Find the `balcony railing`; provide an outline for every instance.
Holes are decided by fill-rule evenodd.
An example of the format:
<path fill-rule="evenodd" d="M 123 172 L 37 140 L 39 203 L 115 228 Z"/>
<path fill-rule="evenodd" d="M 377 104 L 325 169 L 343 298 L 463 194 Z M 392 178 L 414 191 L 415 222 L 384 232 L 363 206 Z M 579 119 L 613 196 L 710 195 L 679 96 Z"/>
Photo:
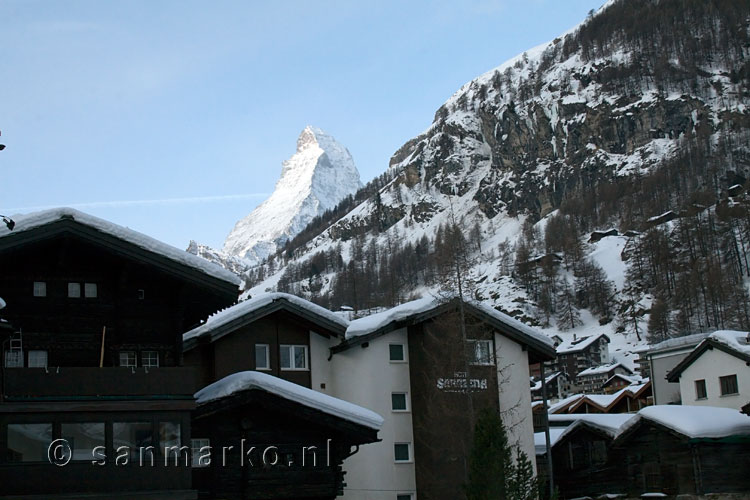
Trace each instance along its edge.
<path fill-rule="evenodd" d="M 32 399 L 37 398 L 42 399 L 64 397 L 161 397 L 165 396 L 178 398 L 191 396 L 198 388 L 198 371 L 192 367 L 139 368 L 119 367 L 52 367 L 48 368 L 2 368 L 2 394 L 8 398 Z"/>

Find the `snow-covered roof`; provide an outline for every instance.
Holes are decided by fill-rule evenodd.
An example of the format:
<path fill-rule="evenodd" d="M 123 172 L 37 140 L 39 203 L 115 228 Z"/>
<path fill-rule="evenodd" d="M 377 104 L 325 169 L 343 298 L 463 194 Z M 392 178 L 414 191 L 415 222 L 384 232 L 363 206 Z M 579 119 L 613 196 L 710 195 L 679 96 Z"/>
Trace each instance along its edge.
<path fill-rule="evenodd" d="M 597 426 L 614 437 L 622 426 L 631 419 L 635 415 L 626 413 L 608 414 L 596 414 L 590 413 L 588 414 L 554 414 L 549 415 L 550 426 L 559 426 L 572 421 L 583 421 Z"/>
<path fill-rule="evenodd" d="M 619 367 L 628 372 L 632 374 L 632 370 L 631 370 L 620 362 L 615 363 L 593 367 L 588 368 L 578 373 L 577 377 L 582 377 L 605 374 Z"/>
<path fill-rule="evenodd" d="M 584 350 L 603 337 L 609 342 L 609 337 L 603 333 L 594 335 L 581 337 L 563 342 L 557 348 L 557 354 L 569 354 L 579 352 Z"/>
<path fill-rule="evenodd" d="M 239 319 L 275 302 L 286 302 L 316 317 L 321 318 L 338 326 L 343 330 L 349 326 L 349 322 L 341 316 L 311 302 L 290 294 L 275 292 L 261 294 L 222 310 L 213 314 L 201 325 L 183 334 L 183 340 L 187 340 L 201 336 L 231 322 Z"/>
<path fill-rule="evenodd" d="M 545 432 L 536 432 L 534 435 L 534 439 L 535 455 L 544 455 L 546 452 L 546 439 Z M 564 427 L 550 427 L 550 446 L 553 447 L 558 442 L 560 438 L 567 429 Z"/>
<path fill-rule="evenodd" d="M 199 405 L 208 403 L 244 391 L 256 389 L 270 393 L 280 397 L 346 420 L 374 429 L 379 430 L 383 423 L 383 418 L 378 414 L 372 411 L 343 400 L 318 392 L 271 375 L 255 371 L 243 371 L 227 376 L 195 393 L 195 397 Z"/>
<path fill-rule="evenodd" d="M 574 404 L 579 400 L 586 396 L 583 394 L 573 394 L 553 404 L 548 407 L 548 412 L 551 414 L 555 413 L 560 410 L 565 409 L 570 406 Z"/>
<path fill-rule="evenodd" d="M 741 331 L 721 330 L 710 334 L 667 374 L 667 380 L 670 382 L 678 382 L 683 371 L 687 368 L 707 350 L 711 348 L 715 347 L 750 363 L 750 344 L 748 340 L 750 333 Z"/>
<path fill-rule="evenodd" d="M 533 384 L 530 388 L 532 392 L 540 391 L 542 388 L 542 383 L 541 378 L 536 381 L 532 379 Z M 551 374 L 545 377 L 545 383 L 548 384 L 563 373 L 558 371 Z"/>
<path fill-rule="evenodd" d="M 348 339 L 369 334 L 400 320 L 406 320 L 413 316 L 429 312 L 446 303 L 438 298 L 428 296 L 409 302 L 400 305 L 382 312 L 352 321 L 346 332 L 346 338 Z M 483 303 L 473 300 L 465 302 L 485 314 L 513 328 L 546 346 L 553 347 L 553 343 L 550 338 L 533 328 Z"/>
<path fill-rule="evenodd" d="M 696 345 L 699 343 L 709 335 L 709 333 L 698 333 L 694 334 L 678 337 L 668 339 L 648 347 L 645 351 L 649 353 L 654 353 L 658 351 L 667 350 L 687 346 Z"/>
<path fill-rule="evenodd" d="M 626 432 L 642 420 L 650 421 L 661 425 L 690 438 L 720 438 L 738 435 L 750 435 L 750 418 L 735 409 L 704 406 L 676 405 L 657 405 L 644 408 L 621 428 L 619 434 Z"/>
<path fill-rule="evenodd" d="M 641 376 L 637 375 L 626 375 L 619 373 L 615 373 L 602 384 L 603 386 L 606 385 L 613 380 L 617 378 L 621 379 L 625 381 L 630 385 L 639 385 L 644 384 L 648 381 L 648 377 L 644 380 Z"/>
<path fill-rule="evenodd" d="M 750 355 L 750 344 L 747 339 L 750 338 L 750 333 L 739 331 L 721 330 L 723 331 L 717 331 L 711 334 L 708 338 L 720 343 L 738 352 Z"/>
<path fill-rule="evenodd" d="M 11 236 L 62 220 L 73 220 L 78 223 L 132 244 L 143 249 L 160 255 L 178 263 L 192 268 L 213 277 L 239 286 L 240 280 L 237 275 L 215 264 L 136 231 L 71 208 L 62 207 L 23 215 L 14 215 L 15 226 L 13 230 L 9 230 L 3 225 L 0 229 L 0 238 Z"/>

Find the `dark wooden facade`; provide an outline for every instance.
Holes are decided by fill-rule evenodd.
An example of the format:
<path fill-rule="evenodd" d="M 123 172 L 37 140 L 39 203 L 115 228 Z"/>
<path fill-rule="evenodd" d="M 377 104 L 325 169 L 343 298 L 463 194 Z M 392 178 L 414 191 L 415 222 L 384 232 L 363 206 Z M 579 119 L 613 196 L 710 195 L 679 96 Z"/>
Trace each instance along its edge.
<path fill-rule="evenodd" d="M 210 465 L 194 470 L 194 486 L 200 491 L 200 498 L 218 498 L 230 500 L 271 499 L 291 499 L 330 500 L 343 493 L 344 481 L 343 462 L 359 445 L 377 441 L 377 430 L 323 412 L 259 389 L 243 391 L 199 406 L 195 413 L 193 434 L 210 440 Z"/>
<path fill-rule="evenodd" d="M 307 370 L 285 370 L 280 367 L 280 346 L 284 344 L 307 346 L 309 362 L 310 335 L 334 336 L 344 333 L 331 330 L 325 325 L 311 321 L 296 313 L 296 309 L 281 299 L 263 311 L 254 311 L 252 315 L 235 324 L 228 327 L 226 333 L 202 338 L 186 345 L 185 362 L 186 366 L 194 366 L 200 371 L 201 381 L 204 386 L 233 373 L 257 369 L 255 362 L 255 344 L 269 345 L 269 369 L 261 371 L 308 388 L 312 387 L 309 366 Z"/>
<path fill-rule="evenodd" d="M 552 451 L 555 480 L 563 499 L 618 493 L 636 498 L 645 493 L 662 493 L 671 497 L 679 495 L 695 495 L 750 492 L 750 476 L 746 473 L 750 466 L 750 436 L 734 436 L 718 439 L 692 439 L 659 424 L 643 419 L 613 440 L 607 433 L 582 422 L 555 444 Z"/>
<path fill-rule="evenodd" d="M 190 445 L 190 412 L 193 408 L 198 373 L 194 369 L 182 367 L 182 332 L 219 308 L 232 304 L 237 299 L 237 283 L 229 282 L 76 220 L 74 215 L 65 215 L 47 224 L 25 230 L 19 222 L 16 232 L 0 236 L 0 294 L 8 305 L 1 314 L 14 328 L 2 332 L 3 353 L 19 347 L 23 366 L 2 366 L 0 387 L 0 498 L 48 498 L 85 496 L 89 498 L 195 498 L 189 465 L 165 466 L 160 446 L 168 444 Z M 105 465 L 92 464 L 100 455 L 85 457 L 74 453 L 74 459 L 65 466 L 55 466 L 42 454 L 20 455 L 14 448 L 18 432 L 28 428 L 45 430 L 36 436 L 46 439 L 69 438 L 70 429 L 96 429 L 94 442 L 104 447 Z M 138 435 L 139 441 L 155 447 L 154 466 L 117 462 L 117 449 L 124 441 L 117 435 L 125 429 Z M 30 352 L 44 353 L 46 366 L 30 368 Z M 134 366 L 122 367 L 121 353 L 132 355 Z M 35 283 L 44 283 L 42 292 Z"/>

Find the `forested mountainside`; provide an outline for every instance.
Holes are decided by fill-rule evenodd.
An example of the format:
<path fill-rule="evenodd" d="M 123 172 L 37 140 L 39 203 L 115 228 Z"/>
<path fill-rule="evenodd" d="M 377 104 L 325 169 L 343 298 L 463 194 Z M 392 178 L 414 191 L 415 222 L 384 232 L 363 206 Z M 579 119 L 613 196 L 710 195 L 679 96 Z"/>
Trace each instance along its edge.
<path fill-rule="evenodd" d="M 315 220 L 273 256 L 246 274 L 249 294 L 269 288 L 298 294 L 333 309 L 346 305 L 361 313 L 392 305 L 439 288 L 446 275 L 459 268 L 473 295 L 515 316 L 553 331 L 604 328 L 653 339 L 715 328 L 750 328 L 747 288 L 750 257 L 750 123 L 748 85 L 750 73 L 750 2 L 737 0 L 611 0 L 571 32 L 519 56 L 466 84 L 438 109 L 429 130 L 404 144 L 393 156 L 387 172 Z"/>

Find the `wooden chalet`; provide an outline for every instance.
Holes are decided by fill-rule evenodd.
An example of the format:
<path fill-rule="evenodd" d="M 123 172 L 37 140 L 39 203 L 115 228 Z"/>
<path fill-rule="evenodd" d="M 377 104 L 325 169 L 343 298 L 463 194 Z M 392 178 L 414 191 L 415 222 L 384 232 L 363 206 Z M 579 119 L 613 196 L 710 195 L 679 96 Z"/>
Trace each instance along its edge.
<path fill-rule="evenodd" d="M 359 445 L 378 441 L 377 434 L 383 420 L 379 415 L 346 402 L 264 373 L 254 371 L 235 373 L 209 386 L 197 394 L 199 405 L 194 418 L 194 434 L 204 438 L 194 441 L 206 448 L 194 450 L 194 485 L 200 492 L 200 498 L 218 498 L 230 500 L 261 499 L 332 499 L 343 493 L 345 474 L 342 468 L 344 459 L 357 452 Z"/>
<path fill-rule="evenodd" d="M 602 420 L 616 415 L 597 415 L 585 416 L 558 436 L 552 447 L 553 467 L 555 482 L 563 499 L 619 494 L 628 497 L 638 497 L 646 493 L 664 495 L 674 497 L 678 495 L 747 494 L 750 490 L 750 478 L 746 472 L 750 464 L 750 419 L 735 410 L 725 408 L 678 406 L 652 406 L 642 410 L 623 423 Z"/>
<path fill-rule="evenodd" d="M 217 309 L 228 306 L 237 299 L 239 281 L 234 275 L 191 255 L 136 232 L 71 209 L 59 209 L 18 217 L 13 231 L 0 229 L 0 293 L 7 305 L 1 312 L 12 328 L 0 330 L 3 358 L 0 380 L 0 499 L 87 498 L 191 499 L 198 495 L 191 487 L 190 464 L 167 465 L 165 447 L 174 447 L 176 455 L 189 441 L 197 371 L 182 366 L 182 332 Z M 49 448 L 52 440 L 65 439 L 60 448 Z"/>

